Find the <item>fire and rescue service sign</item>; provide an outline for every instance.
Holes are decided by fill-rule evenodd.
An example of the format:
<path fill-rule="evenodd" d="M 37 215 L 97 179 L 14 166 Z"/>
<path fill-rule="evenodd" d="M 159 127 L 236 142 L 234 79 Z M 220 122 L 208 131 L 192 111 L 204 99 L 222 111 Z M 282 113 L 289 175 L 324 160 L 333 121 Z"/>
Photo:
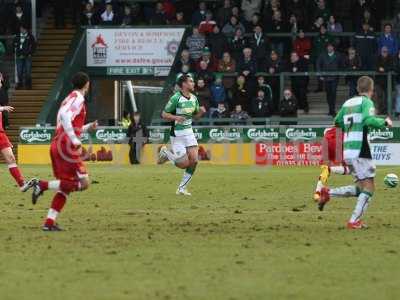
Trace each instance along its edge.
<path fill-rule="evenodd" d="M 184 34 L 185 28 L 102 28 L 100 29 L 87 29 L 87 67 L 171 67 Z"/>

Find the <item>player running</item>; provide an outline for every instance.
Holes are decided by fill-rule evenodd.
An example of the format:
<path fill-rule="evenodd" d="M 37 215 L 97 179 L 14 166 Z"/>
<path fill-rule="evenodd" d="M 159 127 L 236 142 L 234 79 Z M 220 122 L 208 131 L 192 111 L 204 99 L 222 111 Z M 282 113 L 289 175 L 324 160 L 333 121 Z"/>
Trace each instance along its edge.
<path fill-rule="evenodd" d="M 73 90 L 61 104 L 58 112 L 56 132 L 51 144 L 50 153 L 55 180 L 50 181 L 36 180 L 31 198 L 34 205 L 45 190 L 54 190 L 56 192 L 43 227 L 43 231 L 58 231 L 62 230 L 56 223 L 56 219 L 66 203 L 67 197 L 71 192 L 86 190 L 89 186 L 89 177 L 84 164 L 81 158 L 81 143 L 80 138 L 82 133 L 96 128 L 98 122 L 89 123 L 85 125 L 86 114 L 85 97 L 89 89 L 90 84 L 88 75 L 82 72 L 78 72 L 72 77 Z"/>
<path fill-rule="evenodd" d="M 335 119 L 335 125 L 343 130 L 344 134 L 343 139 L 343 154 L 344 160 L 355 180 L 356 185 L 345 186 L 331 189 L 325 187 L 321 189 L 321 197 L 319 203 L 320 208 L 323 209 L 324 205 L 330 200 L 330 197 L 358 197 L 356 206 L 346 226 L 350 229 L 360 229 L 366 227 L 361 219 L 368 207 L 371 198 L 375 190 L 374 180 L 376 168 L 373 162 L 368 137 L 369 128 L 375 128 L 379 129 L 392 126 L 392 122 L 390 118 L 383 119 L 375 116 L 375 109 L 373 101 L 371 100 L 374 90 L 374 82 L 369 76 L 363 76 L 358 79 L 357 88 L 359 95 L 346 101 L 337 115 Z"/>
<path fill-rule="evenodd" d="M 166 146 L 161 147 L 159 154 L 158 164 L 162 164 L 169 160 L 175 164 L 175 166 L 181 169 L 186 169 L 176 192 L 177 195 L 192 196 L 186 189 L 196 169 L 198 158 L 198 144 L 192 128 L 192 118 L 198 119 L 206 112 L 205 108 L 200 106 L 197 98 L 192 94 L 194 90 L 194 82 L 192 77 L 188 75 L 181 75 L 178 79 L 177 83 L 181 91 L 176 92 L 170 99 L 166 105 L 162 115 L 163 119 L 173 122 L 171 127 L 170 136 L 172 151 L 168 150 Z"/>
<path fill-rule="evenodd" d="M 313 198 L 317 203 L 320 199 L 321 189 L 328 184 L 328 180 L 331 174 L 346 175 L 350 174 L 350 170 L 348 166 L 344 163 L 343 158 L 343 134 L 342 130 L 336 127 L 327 128 L 324 133 L 323 150 L 327 155 L 328 165 L 321 165 L 321 172 L 319 177 L 317 183 Z"/>
<path fill-rule="evenodd" d="M 25 182 L 24 178 L 16 163 L 16 160 L 12 150 L 12 145 L 9 140 L 4 130 L 3 125 L 2 118 L 2 114 L 4 111 L 9 112 L 13 112 L 14 108 L 10 106 L 0 106 L 0 152 L 8 166 L 9 171 L 12 176 L 22 192 L 26 192 L 29 188 L 33 186 L 35 181 L 34 179 L 29 181 Z M 1 85 L 1 80 L 0 83 Z"/>

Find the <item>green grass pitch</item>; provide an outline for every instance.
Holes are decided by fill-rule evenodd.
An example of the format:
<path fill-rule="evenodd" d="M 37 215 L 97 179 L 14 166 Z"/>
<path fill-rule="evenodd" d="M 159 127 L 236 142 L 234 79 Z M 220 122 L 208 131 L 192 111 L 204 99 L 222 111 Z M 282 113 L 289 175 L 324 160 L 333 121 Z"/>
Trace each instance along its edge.
<path fill-rule="evenodd" d="M 377 190 L 365 220 L 371 228 L 363 231 L 350 231 L 345 229 L 345 224 L 355 204 L 355 199 L 340 199 L 328 204 L 325 212 L 319 213 L 311 198 L 319 168 L 271 168 L 235 166 L 214 166 L 201 164 L 190 186 L 193 197 L 187 198 L 175 196 L 175 190 L 182 172 L 170 166 L 89 166 L 91 179 L 95 182 L 87 192 L 72 194 L 58 222 L 67 230 L 59 233 L 42 233 L 40 227 L 53 193 L 47 193 L 34 208 L 31 204 L 29 195 L 19 193 L 4 167 L 0 173 L 0 207 L 1 211 L 0 234 L 0 300 L 15 299 L 89 299 L 109 300 L 128 299 L 202 299 L 206 300 L 281 299 L 400 299 L 400 205 L 399 188 L 388 189 L 382 184 L 385 173 L 400 173 L 400 168 L 378 167 Z M 22 166 L 25 175 L 50 178 L 51 170 L 49 166 Z M 338 176 L 331 179 L 332 186 L 352 183 L 350 176 Z"/>

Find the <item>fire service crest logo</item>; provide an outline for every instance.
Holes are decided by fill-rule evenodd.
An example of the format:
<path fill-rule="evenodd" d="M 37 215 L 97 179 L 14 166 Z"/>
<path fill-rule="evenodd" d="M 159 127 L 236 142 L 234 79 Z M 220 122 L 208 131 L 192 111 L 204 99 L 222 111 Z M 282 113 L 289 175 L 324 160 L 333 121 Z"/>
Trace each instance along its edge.
<path fill-rule="evenodd" d="M 106 62 L 107 58 L 107 52 L 108 46 L 105 41 L 102 35 L 100 33 L 96 38 L 95 42 L 91 45 L 92 51 L 92 56 L 95 63 L 96 64 L 103 64 Z"/>

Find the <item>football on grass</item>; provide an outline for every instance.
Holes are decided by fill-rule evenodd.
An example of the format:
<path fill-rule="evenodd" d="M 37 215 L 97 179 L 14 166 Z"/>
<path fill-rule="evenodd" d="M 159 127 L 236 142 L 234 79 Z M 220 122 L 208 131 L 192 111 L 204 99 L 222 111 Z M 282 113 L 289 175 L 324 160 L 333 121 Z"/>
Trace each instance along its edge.
<path fill-rule="evenodd" d="M 385 176 L 384 181 L 385 185 L 391 188 L 393 188 L 397 186 L 399 182 L 398 176 L 396 174 L 390 173 Z"/>

